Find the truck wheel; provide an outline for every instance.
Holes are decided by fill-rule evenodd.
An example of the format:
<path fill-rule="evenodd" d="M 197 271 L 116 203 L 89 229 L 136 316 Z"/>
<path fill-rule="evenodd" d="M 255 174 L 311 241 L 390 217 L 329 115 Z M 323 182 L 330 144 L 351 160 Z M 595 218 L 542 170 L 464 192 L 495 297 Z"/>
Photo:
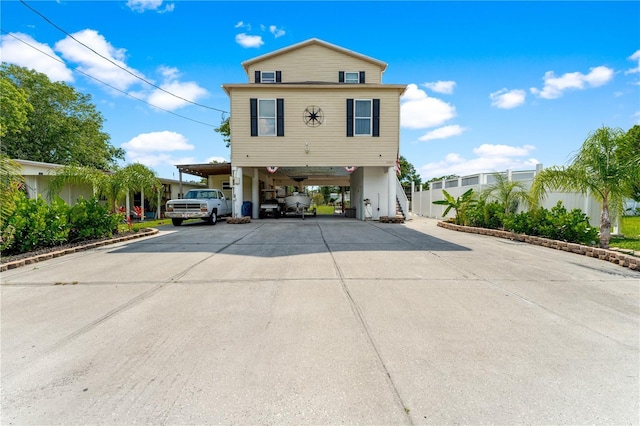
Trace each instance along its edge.
<path fill-rule="evenodd" d="M 182 219 L 174 218 L 172 218 L 172 224 L 175 226 L 181 226 L 181 225 L 183 221 Z"/>
<path fill-rule="evenodd" d="M 217 214 L 214 210 L 209 218 L 208 222 L 210 223 L 208 224 L 215 225 L 217 222 Z"/>

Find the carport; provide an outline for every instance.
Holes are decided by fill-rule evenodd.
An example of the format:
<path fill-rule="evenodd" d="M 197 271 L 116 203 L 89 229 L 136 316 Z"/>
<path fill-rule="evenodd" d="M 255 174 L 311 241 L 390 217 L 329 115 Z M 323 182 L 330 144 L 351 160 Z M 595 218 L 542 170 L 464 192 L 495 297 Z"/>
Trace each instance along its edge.
<path fill-rule="evenodd" d="M 238 181 L 238 175 L 233 179 L 233 169 L 230 163 L 219 163 L 189 164 L 176 165 L 179 171 L 180 197 L 184 195 L 182 188 L 183 174 L 187 174 L 207 179 L 207 186 L 211 188 L 221 188 L 228 197 L 234 200 L 234 216 L 237 216 L 236 201 L 240 198 L 240 205 L 249 199 L 252 203 L 252 218 L 257 218 L 259 214 L 259 206 L 261 199 L 261 192 L 268 187 L 285 186 L 301 187 L 306 186 L 339 186 L 342 190 L 342 205 L 344 205 L 345 188 L 358 186 L 353 180 L 361 175 L 356 167 L 334 166 L 320 167 L 316 166 L 296 167 L 280 167 L 244 168 L 240 185 Z M 232 189 L 235 182 L 241 191 Z M 251 197 L 243 197 L 244 193 L 251 194 Z"/>

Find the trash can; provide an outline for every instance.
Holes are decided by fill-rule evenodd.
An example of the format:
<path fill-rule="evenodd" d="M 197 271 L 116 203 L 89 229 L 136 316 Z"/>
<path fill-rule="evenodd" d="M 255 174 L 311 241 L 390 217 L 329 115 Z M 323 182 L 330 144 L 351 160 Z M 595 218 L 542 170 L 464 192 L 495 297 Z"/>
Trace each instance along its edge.
<path fill-rule="evenodd" d="M 347 208 L 345 212 L 345 216 L 348 218 L 355 218 L 356 216 L 356 208 L 354 207 L 352 208 Z"/>
<path fill-rule="evenodd" d="M 247 216 L 251 217 L 252 213 L 252 202 L 250 201 L 244 201 L 242 205 L 241 212 L 242 216 Z"/>

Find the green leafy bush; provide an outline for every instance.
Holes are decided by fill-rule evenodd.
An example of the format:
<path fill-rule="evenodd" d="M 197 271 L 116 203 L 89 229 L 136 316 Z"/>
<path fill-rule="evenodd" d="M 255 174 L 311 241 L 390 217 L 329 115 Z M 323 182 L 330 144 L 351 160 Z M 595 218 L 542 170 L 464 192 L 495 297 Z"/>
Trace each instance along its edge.
<path fill-rule="evenodd" d="M 68 206 L 58 197 L 49 206 L 40 196 L 30 200 L 23 192 L 19 192 L 14 195 L 15 209 L 11 216 L 7 219 L 6 227 L 3 231 L 3 250 L 12 253 L 20 253 L 33 250 L 42 247 L 49 247 L 66 243 L 69 231 L 67 224 L 67 218 Z M 5 233 L 10 237 L 5 240 Z"/>
<path fill-rule="evenodd" d="M 590 245 L 595 243 L 598 239 L 598 229 L 589 225 L 589 218 L 579 209 L 574 209 L 568 212 L 560 200 L 557 205 L 550 210 L 541 207 L 537 209 L 510 216 L 504 219 L 504 226 L 507 230 L 518 233 L 570 242 Z"/>
<path fill-rule="evenodd" d="M 480 200 L 477 204 L 471 207 L 467 212 L 466 217 L 468 225 L 478 227 L 494 229 L 502 229 L 505 215 L 504 214 L 504 210 L 502 206 L 496 202 L 492 202 L 488 203 L 484 200 Z"/>
<path fill-rule="evenodd" d="M 35 250 L 41 248 L 57 246 L 72 241 L 78 241 L 112 236 L 117 230 L 117 225 L 122 220 L 123 214 L 112 214 L 94 198 L 87 200 L 79 198 L 77 204 L 70 207 L 58 196 L 48 205 L 41 197 L 30 199 L 22 192 L 18 192 L 13 195 L 15 208 L 0 230 L 0 248 L 5 255 L 17 254 Z"/>
<path fill-rule="evenodd" d="M 105 206 L 101 205 L 95 197 L 88 200 L 80 197 L 75 205 L 70 208 L 69 213 L 69 220 L 70 226 L 69 241 L 79 241 L 112 236 L 117 230 L 117 225 L 122 219 L 122 214 L 112 214 Z"/>

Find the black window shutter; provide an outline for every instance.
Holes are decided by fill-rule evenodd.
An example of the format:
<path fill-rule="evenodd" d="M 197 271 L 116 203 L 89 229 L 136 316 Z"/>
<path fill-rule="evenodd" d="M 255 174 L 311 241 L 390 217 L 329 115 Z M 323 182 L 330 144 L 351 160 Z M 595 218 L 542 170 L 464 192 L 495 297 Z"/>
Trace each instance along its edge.
<path fill-rule="evenodd" d="M 365 82 L 365 71 L 360 71 L 359 74 L 359 82 L 360 84 L 364 84 Z"/>
<path fill-rule="evenodd" d="M 380 99 L 373 99 L 373 117 L 372 136 L 375 137 L 379 137 L 380 115 Z"/>
<path fill-rule="evenodd" d="M 258 136 L 258 119 L 257 102 L 257 98 L 251 98 L 250 101 L 250 108 L 251 136 Z"/>
<path fill-rule="evenodd" d="M 276 108 L 277 114 L 277 136 L 284 136 L 284 99 L 278 97 L 277 102 L 277 110 Z"/>
<path fill-rule="evenodd" d="M 344 71 L 339 71 L 339 83 L 344 83 L 345 78 L 345 74 Z"/>
<path fill-rule="evenodd" d="M 349 137 L 353 137 L 354 135 L 354 100 L 352 99 L 347 99 L 347 103 L 346 126 L 346 136 Z"/>
<path fill-rule="evenodd" d="M 276 83 L 281 83 L 282 78 L 281 77 L 281 71 L 276 71 L 275 74 L 275 79 Z"/>
<path fill-rule="evenodd" d="M 261 71 L 255 71 L 255 83 L 260 83 L 261 81 Z"/>

